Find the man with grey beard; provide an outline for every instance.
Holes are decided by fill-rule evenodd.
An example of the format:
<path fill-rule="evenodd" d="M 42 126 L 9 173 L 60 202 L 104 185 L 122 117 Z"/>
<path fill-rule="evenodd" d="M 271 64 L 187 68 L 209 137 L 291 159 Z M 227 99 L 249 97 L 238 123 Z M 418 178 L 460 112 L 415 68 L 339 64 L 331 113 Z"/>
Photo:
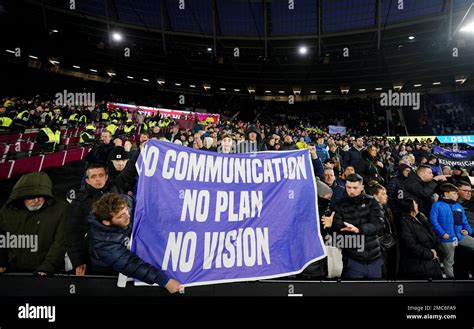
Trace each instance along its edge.
<path fill-rule="evenodd" d="M 7 272 L 27 272 L 42 276 L 54 274 L 64 269 L 64 258 L 65 254 L 64 239 L 64 227 L 66 212 L 66 203 L 56 198 L 52 193 L 52 182 L 46 173 L 36 172 L 23 175 L 15 185 L 6 203 L 0 211 L 0 241 L 5 242 L 0 244 L 0 273 Z"/>

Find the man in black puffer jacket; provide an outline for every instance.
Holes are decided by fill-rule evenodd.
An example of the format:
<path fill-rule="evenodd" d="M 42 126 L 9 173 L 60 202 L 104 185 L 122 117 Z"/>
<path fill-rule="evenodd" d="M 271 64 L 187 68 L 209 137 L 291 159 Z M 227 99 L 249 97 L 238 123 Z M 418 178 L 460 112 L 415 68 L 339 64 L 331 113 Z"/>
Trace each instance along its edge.
<path fill-rule="evenodd" d="M 344 239 L 336 238 L 336 240 L 344 240 L 343 246 L 337 245 L 338 247 L 342 247 L 343 259 L 343 278 L 357 279 L 368 278 L 382 278 L 382 261 L 378 235 L 383 230 L 384 224 L 383 207 L 371 196 L 364 193 L 363 178 L 357 174 L 352 174 L 347 177 L 346 186 L 346 194 L 344 198 L 335 205 L 333 213 L 329 216 L 323 216 L 322 221 L 325 228 L 330 228 L 335 233 L 342 232 Z"/>
<path fill-rule="evenodd" d="M 425 215 L 425 216 L 429 216 L 431 208 L 432 202 L 432 198 L 436 191 L 438 187 L 438 182 L 446 182 L 447 178 L 443 175 L 440 175 L 433 177 L 433 173 L 431 167 L 427 165 L 421 165 L 417 168 L 416 175 L 410 175 L 407 179 L 404 184 L 404 189 L 405 191 L 404 198 L 412 198 L 416 201 L 419 206 L 419 211 Z"/>
<path fill-rule="evenodd" d="M 65 237 L 66 251 L 72 264 L 75 275 L 82 276 L 86 274 L 87 267 L 89 263 L 88 246 L 87 233 L 89 229 L 88 217 L 91 212 L 93 203 L 106 193 L 112 193 L 125 194 L 134 182 L 137 175 L 135 164 L 139 154 L 138 152 L 128 163 L 126 167 L 113 181 L 109 180 L 107 169 L 104 164 L 99 163 L 90 165 L 86 172 L 86 182 L 85 187 L 74 193 L 74 197 L 70 206 L 65 228 Z"/>
<path fill-rule="evenodd" d="M 89 222 L 91 226 L 89 234 L 90 244 L 91 266 L 97 268 L 99 272 L 106 274 L 117 274 L 117 272 L 149 284 L 154 284 L 156 283 L 165 288 L 171 293 L 178 292 L 181 285 L 178 281 L 169 278 L 167 274 L 159 269 L 145 262 L 128 249 L 132 228 L 132 222 L 130 213 L 133 213 L 133 203 L 130 197 L 123 197 L 114 193 L 110 193 L 103 196 L 93 204 L 92 214 L 89 218 Z"/>

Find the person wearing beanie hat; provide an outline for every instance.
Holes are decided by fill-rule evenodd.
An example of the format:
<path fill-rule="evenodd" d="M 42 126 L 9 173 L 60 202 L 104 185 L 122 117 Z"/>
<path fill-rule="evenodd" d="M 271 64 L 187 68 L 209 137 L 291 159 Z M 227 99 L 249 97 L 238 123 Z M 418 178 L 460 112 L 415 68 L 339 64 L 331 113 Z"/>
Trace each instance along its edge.
<path fill-rule="evenodd" d="M 64 257 L 65 253 L 64 238 L 64 229 L 66 214 L 66 203 L 56 198 L 52 192 L 52 182 L 46 173 L 36 172 L 23 175 L 14 186 L 8 200 L 0 211 L 0 231 L 11 237 L 13 236 L 25 238 L 29 246 L 21 248 L 17 246 L 11 246 L 7 245 L 0 248 L 0 273 L 7 272 L 27 272 L 42 276 L 57 273 L 64 268 Z"/>
<path fill-rule="evenodd" d="M 129 153 L 125 151 L 124 147 L 120 146 L 116 146 L 112 151 L 110 154 L 108 164 L 108 170 L 109 176 L 113 179 L 121 173 L 125 168 L 128 162 L 129 158 Z"/>
<path fill-rule="evenodd" d="M 212 151 L 216 151 L 216 150 L 213 146 L 214 141 L 212 137 L 204 137 L 202 150 Z"/>
<path fill-rule="evenodd" d="M 331 188 L 325 183 L 321 181 L 319 177 L 315 177 L 316 179 L 317 191 L 318 197 L 323 198 L 330 199 L 332 196 L 333 192 Z"/>

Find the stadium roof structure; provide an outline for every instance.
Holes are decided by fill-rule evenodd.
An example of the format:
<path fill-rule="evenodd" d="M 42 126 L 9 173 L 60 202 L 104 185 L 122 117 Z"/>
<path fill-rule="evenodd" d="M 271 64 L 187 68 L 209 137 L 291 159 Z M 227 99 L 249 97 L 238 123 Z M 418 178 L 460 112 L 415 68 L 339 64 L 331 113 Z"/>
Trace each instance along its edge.
<path fill-rule="evenodd" d="M 474 87 L 470 77 L 474 77 L 474 34 L 459 33 L 459 25 L 463 19 L 472 19 L 474 11 L 472 0 L 197 0 L 19 0 L 0 5 L 0 22 L 9 25 L 8 29 L 3 28 L 2 43 L 6 49 L 21 48 L 30 66 L 43 68 L 48 65 L 58 70 L 72 70 L 122 83 L 154 84 L 160 87 L 229 93 L 248 93 L 248 89 L 255 90 L 255 94 L 290 94 L 297 90 L 304 94 L 340 94 L 342 89 L 351 94 L 391 89 L 399 85 L 405 90 L 420 90 L 424 88 L 446 90 Z M 12 63 L 21 61 L 3 49 L 0 56 Z M 115 40 L 112 33 L 120 33 L 121 41 Z M 306 47 L 306 54 L 300 54 L 300 47 Z M 33 64 L 34 60 L 45 64 Z"/>

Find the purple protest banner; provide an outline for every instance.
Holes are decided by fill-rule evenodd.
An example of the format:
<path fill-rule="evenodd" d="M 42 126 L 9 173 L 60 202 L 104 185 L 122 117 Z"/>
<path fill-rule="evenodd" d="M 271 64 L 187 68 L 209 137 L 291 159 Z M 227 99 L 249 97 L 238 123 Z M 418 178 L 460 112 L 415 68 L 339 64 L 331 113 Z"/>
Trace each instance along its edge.
<path fill-rule="evenodd" d="M 140 173 L 133 229 L 132 250 L 145 261 L 165 271 L 173 278 L 188 286 L 273 278 L 300 273 L 310 263 L 325 257 L 324 243 L 319 230 L 316 185 L 313 169 L 308 150 L 277 152 L 264 152 L 244 154 L 227 154 L 203 151 L 176 145 L 171 143 L 152 140 L 145 147 L 137 163 L 137 168 Z"/>

